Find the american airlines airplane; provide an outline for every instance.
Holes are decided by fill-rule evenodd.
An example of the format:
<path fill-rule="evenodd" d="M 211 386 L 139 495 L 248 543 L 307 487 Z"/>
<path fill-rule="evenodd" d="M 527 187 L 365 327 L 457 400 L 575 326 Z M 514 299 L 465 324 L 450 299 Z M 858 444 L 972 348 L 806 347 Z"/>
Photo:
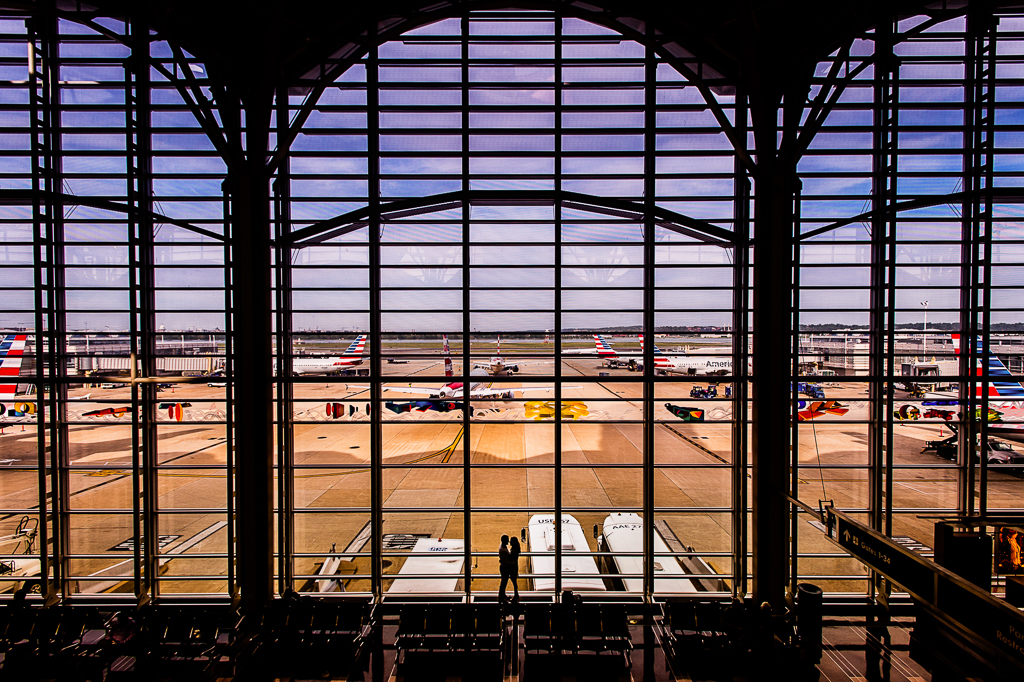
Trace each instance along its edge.
<path fill-rule="evenodd" d="M 695 375 L 729 375 L 733 373 L 733 364 L 731 355 L 717 355 L 695 356 L 686 355 L 676 356 L 663 355 L 655 344 L 654 349 L 654 368 L 656 372 Z M 639 337 L 642 353 L 644 348 L 644 341 L 642 333 Z"/>
<path fill-rule="evenodd" d="M 500 354 L 500 335 L 497 336 L 497 351 L 496 355 L 490 358 L 488 364 L 475 364 L 473 369 L 484 369 L 488 374 L 493 376 L 510 375 L 518 372 L 522 366 L 542 364 L 551 364 L 551 360 L 540 361 L 518 362 L 510 363 L 507 358 L 503 358 Z"/>
<path fill-rule="evenodd" d="M 363 354 L 367 335 L 359 335 L 341 356 L 325 357 L 312 357 L 294 358 L 292 362 L 292 370 L 295 375 L 312 374 L 332 374 L 353 367 L 362 363 L 364 359 Z"/>
<path fill-rule="evenodd" d="M 990 352 L 987 357 L 983 357 L 983 345 L 981 339 L 976 339 L 976 359 L 975 374 L 980 377 L 984 370 L 983 362 L 987 366 L 989 378 L 988 382 L 979 382 L 975 389 L 975 397 L 979 402 L 986 393 L 989 400 L 989 419 L 987 429 L 989 433 L 1019 441 L 1024 439 L 1024 407 L 1024 388 L 1019 381 L 1013 381 L 1013 375 L 995 353 Z M 956 406 L 962 404 L 956 392 L 928 392 L 923 397 L 922 406 Z M 951 337 L 955 355 L 959 356 L 961 351 L 961 335 L 955 332 Z M 1004 416 L 1013 421 L 1003 421 Z M 991 420 L 994 414 L 997 420 Z"/>
<path fill-rule="evenodd" d="M 489 381 L 476 381 L 469 384 L 469 395 L 473 398 L 492 398 L 510 400 L 514 399 L 516 393 L 524 393 L 534 391 L 547 391 L 554 390 L 555 386 L 532 386 L 510 389 L 491 389 Z M 401 387 L 387 386 L 382 390 L 403 393 L 426 394 L 432 398 L 447 399 L 457 399 L 464 396 L 465 385 L 461 382 L 449 382 L 438 388 L 434 387 L 413 386 Z M 445 377 L 454 377 L 454 371 L 447 336 L 443 335 L 443 347 L 445 355 Z M 487 371 L 481 368 L 471 370 L 470 377 L 488 377 Z"/>

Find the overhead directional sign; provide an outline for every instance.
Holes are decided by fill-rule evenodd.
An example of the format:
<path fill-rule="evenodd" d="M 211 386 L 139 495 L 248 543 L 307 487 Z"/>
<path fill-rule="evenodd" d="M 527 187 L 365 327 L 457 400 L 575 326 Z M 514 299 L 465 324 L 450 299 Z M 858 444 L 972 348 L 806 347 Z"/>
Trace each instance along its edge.
<path fill-rule="evenodd" d="M 920 603 L 930 608 L 934 616 L 958 626 L 1003 655 L 1002 664 L 992 660 L 993 665 L 1004 670 L 1024 670 L 1024 613 L 943 567 L 918 555 L 891 539 L 859 523 L 830 507 L 824 509 L 828 536 L 851 555 L 904 589 Z"/>
<path fill-rule="evenodd" d="M 863 527 L 837 516 L 834 537 L 842 548 L 871 568 L 884 575 L 907 591 L 915 596 L 930 600 L 934 592 L 935 576 L 932 570 L 911 552 L 891 542 L 887 542 L 863 531 Z"/>

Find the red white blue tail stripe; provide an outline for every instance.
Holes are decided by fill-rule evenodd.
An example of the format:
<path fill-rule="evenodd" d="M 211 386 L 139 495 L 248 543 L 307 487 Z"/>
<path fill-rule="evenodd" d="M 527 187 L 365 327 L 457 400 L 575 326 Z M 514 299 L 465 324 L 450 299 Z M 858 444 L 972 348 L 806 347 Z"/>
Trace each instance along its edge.
<path fill-rule="evenodd" d="M 603 336 L 599 335 L 594 335 L 595 343 L 598 355 L 617 355 L 617 354 Z"/>
<path fill-rule="evenodd" d="M 362 354 L 364 351 L 367 335 L 360 335 L 349 346 L 343 354 L 346 355 Z"/>
<path fill-rule="evenodd" d="M 655 356 L 654 360 L 656 369 L 665 369 L 672 365 L 669 358 L 663 355 L 661 350 L 657 346 L 656 344 L 653 344 L 653 352 Z M 639 334 L 640 352 L 643 354 L 645 346 L 643 334 Z"/>
<path fill-rule="evenodd" d="M 12 334 L 5 336 L 0 345 L 0 377 L 18 377 L 21 369 L 24 351 L 28 335 L 22 334 Z M 16 393 L 17 383 L 11 384 L 0 384 L 0 401 L 13 399 Z"/>
<path fill-rule="evenodd" d="M 987 362 L 989 380 L 978 384 L 976 391 L 976 397 L 981 397 L 987 385 L 987 395 L 991 398 L 1024 398 L 1024 389 L 1018 381 L 1013 381 L 1011 373 L 994 353 L 990 353 L 986 359 L 983 355 L 983 344 L 981 339 L 976 339 L 976 360 L 975 375 L 979 377 L 983 376 L 983 362 Z M 955 354 L 960 355 L 960 334 L 951 334 Z"/>

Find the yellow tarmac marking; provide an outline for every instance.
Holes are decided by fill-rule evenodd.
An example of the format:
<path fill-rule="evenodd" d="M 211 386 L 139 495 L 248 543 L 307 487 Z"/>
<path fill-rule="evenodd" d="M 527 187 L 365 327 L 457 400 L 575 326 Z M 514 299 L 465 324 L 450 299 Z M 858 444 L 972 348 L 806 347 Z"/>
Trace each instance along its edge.
<path fill-rule="evenodd" d="M 407 465 L 418 463 L 435 457 L 442 456 L 441 463 L 448 463 L 455 452 L 464 434 L 464 427 L 460 427 L 459 431 L 451 444 L 440 450 L 400 464 Z M 296 474 L 294 478 L 308 478 L 331 477 L 371 472 L 369 468 L 359 469 L 326 473 L 308 474 Z M 216 478 L 225 478 L 226 474 L 205 474 L 158 472 L 158 476 L 171 477 Z M 102 471 L 86 472 L 84 476 L 126 476 L 132 473 L 127 470 L 100 470 Z"/>

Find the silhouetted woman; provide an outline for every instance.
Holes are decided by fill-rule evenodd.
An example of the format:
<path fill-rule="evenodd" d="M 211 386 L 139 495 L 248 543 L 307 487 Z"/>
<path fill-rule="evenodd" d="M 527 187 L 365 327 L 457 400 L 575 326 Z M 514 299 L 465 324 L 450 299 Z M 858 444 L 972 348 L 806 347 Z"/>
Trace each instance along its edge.
<path fill-rule="evenodd" d="M 510 547 L 509 551 L 510 557 L 510 576 L 512 583 L 514 592 L 513 596 L 512 603 L 519 603 L 518 579 L 519 569 L 519 559 L 521 552 L 521 546 L 518 538 L 513 536 L 510 540 Z"/>

